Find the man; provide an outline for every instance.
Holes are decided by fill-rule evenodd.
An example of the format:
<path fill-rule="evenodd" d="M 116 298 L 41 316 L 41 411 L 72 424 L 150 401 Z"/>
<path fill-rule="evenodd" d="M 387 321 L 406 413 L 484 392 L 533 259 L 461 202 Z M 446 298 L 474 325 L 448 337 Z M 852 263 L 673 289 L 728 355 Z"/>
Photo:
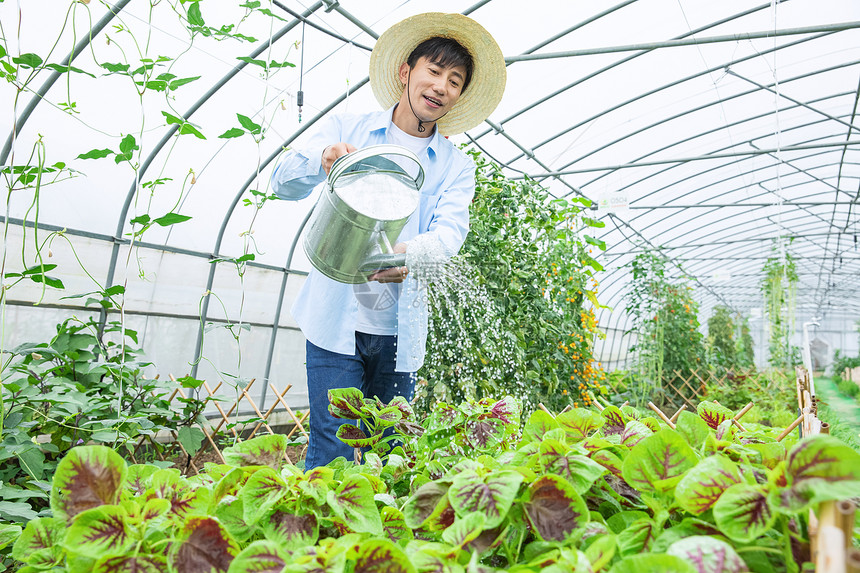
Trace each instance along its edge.
<path fill-rule="evenodd" d="M 449 258 L 458 252 L 468 234 L 469 210 L 475 187 L 475 163 L 445 138 L 478 126 L 494 109 L 503 95 L 506 73 L 502 52 L 490 34 L 472 19 L 459 14 L 428 13 L 410 17 L 391 27 L 378 40 L 370 57 L 370 81 L 375 97 L 386 111 L 329 117 L 301 150 L 288 150 L 272 175 L 271 186 L 280 199 L 304 199 L 323 181 L 337 158 L 366 146 L 389 143 L 405 146 L 417 155 L 426 174 L 418 207 L 406 224 L 393 250 L 408 254 L 409 244 L 419 236 L 437 242 Z M 373 273 L 366 285 L 341 284 L 312 269 L 291 311 L 307 339 L 307 371 L 310 407 L 310 438 L 305 469 L 326 464 L 338 456 L 351 457 L 353 450 L 335 437 L 342 422 L 328 414 L 328 390 L 354 386 L 388 404 L 397 395 L 412 399 L 416 372 L 423 363 L 427 331 L 427 309 L 416 282 L 405 266 Z"/>

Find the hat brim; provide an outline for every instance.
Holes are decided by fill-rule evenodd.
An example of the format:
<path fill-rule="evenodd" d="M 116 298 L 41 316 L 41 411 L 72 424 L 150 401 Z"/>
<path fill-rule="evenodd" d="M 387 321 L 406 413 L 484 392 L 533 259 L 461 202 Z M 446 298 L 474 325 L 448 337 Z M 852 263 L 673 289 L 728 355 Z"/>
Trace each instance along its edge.
<path fill-rule="evenodd" d="M 503 55 L 498 45 L 486 29 L 470 18 L 461 14 L 425 13 L 407 18 L 389 28 L 380 36 L 371 54 L 369 76 L 372 89 L 377 100 L 385 110 L 400 101 L 404 86 L 399 79 L 399 68 L 420 43 L 432 37 L 444 37 L 458 41 L 473 57 L 472 79 L 466 90 L 447 114 L 437 121 L 437 129 L 441 135 L 456 135 L 478 126 L 495 110 L 503 95 L 506 81 L 506 69 Z"/>

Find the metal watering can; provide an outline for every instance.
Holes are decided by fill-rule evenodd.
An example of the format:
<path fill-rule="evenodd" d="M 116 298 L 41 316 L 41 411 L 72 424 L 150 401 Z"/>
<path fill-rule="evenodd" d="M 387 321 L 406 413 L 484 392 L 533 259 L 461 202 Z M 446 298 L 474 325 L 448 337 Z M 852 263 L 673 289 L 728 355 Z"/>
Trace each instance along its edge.
<path fill-rule="evenodd" d="M 405 265 L 405 254 L 394 254 L 391 245 L 395 243 L 406 222 L 419 205 L 419 192 L 424 180 L 424 171 L 416 155 L 404 147 L 388 144 L 367 147 L 336 159 L 330 171 L 324 189 L 315 206 L 303 242 L 303 248 L 313 266 L 326 276 L 341 283 L 358 284 L 367 282 L 367 276 L 380 269 Z M 417 174 L 414 178 L 400 165 L 384 156 L 403 156 L 417 165 Z"/>

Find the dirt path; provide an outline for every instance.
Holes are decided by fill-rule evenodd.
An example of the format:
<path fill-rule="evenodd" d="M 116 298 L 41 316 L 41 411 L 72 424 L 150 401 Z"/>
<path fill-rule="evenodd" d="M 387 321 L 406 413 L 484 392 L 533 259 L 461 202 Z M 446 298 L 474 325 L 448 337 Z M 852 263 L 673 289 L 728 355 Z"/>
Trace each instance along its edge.
<path fill-rule="evenodd" d="M 827 403 L 831 410 L 838 415 L 841 421 L 851 427 L 855 436 L 860 432 L 860 406 L 856 399 L 846 396 L 839 391 L 835 383 L 831 378 L 821 377 L 814 380 L 816 393 L 823 401 Z"/>

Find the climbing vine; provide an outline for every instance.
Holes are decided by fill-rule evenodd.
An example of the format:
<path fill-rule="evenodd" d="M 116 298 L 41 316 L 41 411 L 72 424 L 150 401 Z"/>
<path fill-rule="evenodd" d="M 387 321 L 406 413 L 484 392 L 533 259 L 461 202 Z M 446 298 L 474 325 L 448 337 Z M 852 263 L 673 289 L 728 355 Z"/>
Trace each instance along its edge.
<path fill-rule="evenodd" d="M 795 306 L 798 278 L 795 258 L 786 248 L 775 241 L 772 247 L 772 256 L 768 258 L 762 270 L 764 276 L 761 283 L 761 289 L 764 296 L 764 305 L 768 331 L 769 364 L 778 369 L 790 368 L 792 364 L 792 351 L 790 343 L 795 323 Z"/>

